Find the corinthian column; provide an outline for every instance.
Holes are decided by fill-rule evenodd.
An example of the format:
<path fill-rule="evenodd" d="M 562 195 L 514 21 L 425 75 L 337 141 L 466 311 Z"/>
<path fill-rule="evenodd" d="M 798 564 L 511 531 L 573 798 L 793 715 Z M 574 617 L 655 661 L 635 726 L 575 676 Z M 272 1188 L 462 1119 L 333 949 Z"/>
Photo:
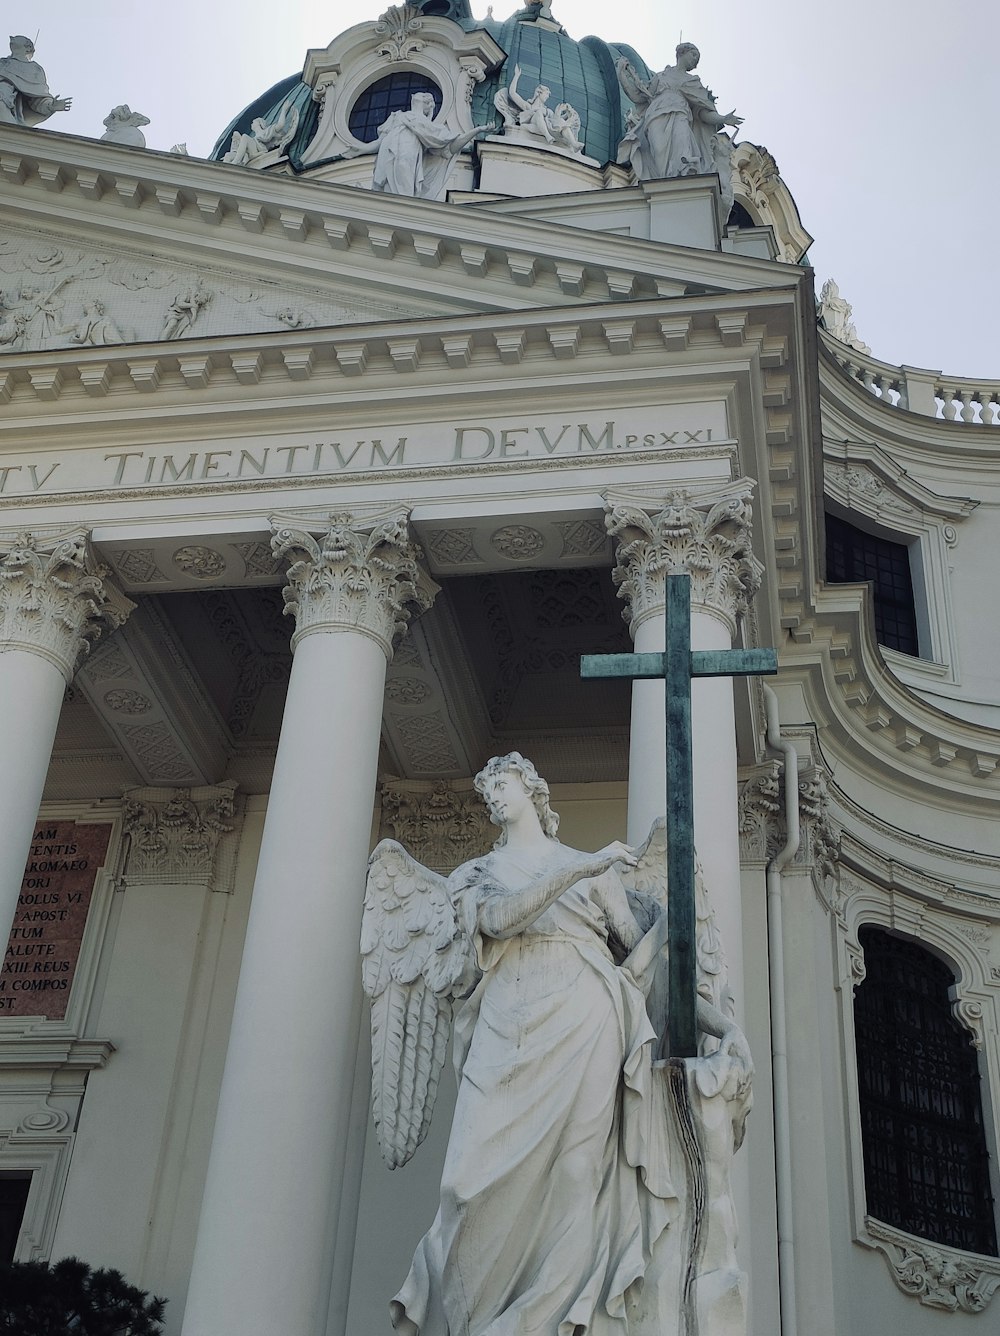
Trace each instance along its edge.
<path fill-rule="evenodd" d="M 312 1336 L 325 1332 L 336 1224 L 344 1176 L 361 1006 L 358 952 L 387 663 L 412 611 L 422 611 L 431 601 L 418 587 L 417 553 L 408 538 L 404 511 L 361 524 L 348 515 L 334 516 L 322 537 L 292 525 L 278 527 L 271 542 L 276 556 L 290 558 L 285 610 L 295 618 L 294 656 L 257 870 L 183 1328 L 184 1336 L 245 1336 L 251 1332 Z"/>
<path fill-rule="evenodd" d="M 751 480 L 743 479 L 712 489 L 684 491 L 660 499 L 655 509 L 608 494 L 606 528 L 619 541 L 614 575 L 637 652 L 664 652 L 666 575 L 685 572 L 691 577 L 692 649 L 731 650 L 738 620 L 759 586 L 763 568 L 751 551 Z M 731 678 L 700 678 L 692 686 L 695 840 L 723 936 L 735 998 L 742 998 L 740 879 L 735 720 Z M 633 684 L 627 840 L 639 843 L 666 807 L 664 686 L 651 679 Z"/>
<path fill-rule="evenodd" d="M 85 530 L 71 530 L 42 539 L 26 534 L 0 537 L 0 713 L 3 747 L 0 775 L 0 941 L 6 943 L 11 928 L 55 736 L 64 693 L 90 643 L 104 631 L 120 625 L 134 605 L 106 580 L 104 568 L 96 563 Z"/>

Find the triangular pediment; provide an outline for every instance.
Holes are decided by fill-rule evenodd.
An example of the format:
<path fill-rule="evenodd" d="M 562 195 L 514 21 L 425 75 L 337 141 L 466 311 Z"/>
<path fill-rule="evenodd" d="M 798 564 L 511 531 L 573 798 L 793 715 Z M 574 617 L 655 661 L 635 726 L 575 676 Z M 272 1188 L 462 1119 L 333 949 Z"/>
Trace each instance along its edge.
<path fill-rule="evenodd" d="M 144 344 L 474 313 L 504 312 L 775 287 L 775 267 L 754 259 L 616 235 L 612 253 L 605 236 L 541 219 L 385 195 L 360 189 L 5 126 L 0 128 L 0 163 L 6 199 L 0 231 L 0 354 L 112 344 Z"/>

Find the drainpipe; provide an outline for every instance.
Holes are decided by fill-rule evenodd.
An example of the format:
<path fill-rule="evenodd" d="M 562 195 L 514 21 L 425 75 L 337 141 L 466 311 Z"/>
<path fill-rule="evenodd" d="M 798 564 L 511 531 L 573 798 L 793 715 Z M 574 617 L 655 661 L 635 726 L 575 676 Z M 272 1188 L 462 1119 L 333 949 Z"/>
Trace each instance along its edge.
<path fill-rule="evenodd" d="M 785 844 L 769 863 L 766 872 L 767 918 L 774 1124 L 778 1247 L 778 1269 L 781 1336 L 797 1336 L 789 1091 L 782 914 L 782 872 L 795 856 L 800 844 L 798 793 L 798 758 L 794 745 L 781 737 L 777 696 L 767 684 L 763 684 L 767 727 L 766 738 L 768 745 L 783 756 L 783 791 L 787 838 Z"/>

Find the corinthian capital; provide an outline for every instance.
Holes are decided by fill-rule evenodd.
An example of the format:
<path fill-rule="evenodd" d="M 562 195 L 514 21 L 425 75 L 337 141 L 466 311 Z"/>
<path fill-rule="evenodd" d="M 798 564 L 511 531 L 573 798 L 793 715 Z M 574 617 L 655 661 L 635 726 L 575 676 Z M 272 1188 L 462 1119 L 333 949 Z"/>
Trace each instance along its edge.
<path fill-rule="evenodd" d="M 330 516 L 327 530 L 318 536 L 303 527 L 276 522 L 271 544 L 275 557 L 291 559 L 284 595 L 286 612 L 295 616 L 297 627 L 292 639 L 293 650 L 306 635 L 340 629 L 357 631 L 377 641 L 389 661 L 413 614 L 423 612 L 430 606 L 432 584 L 422 577 L 418 566 L 419 550 L 410 540 L 405 511 L 400 511 L 363 521 L 346 512 Z"/>
<path fill-rule="evenodd" d="M 102 632 L 119 626 L 135 606 L 107 578 L 107 569 L 96 561 L 85 530 L 76 529 L 41 538 L 25 533 L 0 537 L 0 653 L 16 650 L 32 652 L 54 664 L 70 683 L 82 656 Z"/>
<path fill-rule="evenodd" d="M 663 508 L 654 512 L 633 501 L 610 494 L 606 498 L 606 528 L 618 542 L 614 581 L 626 606 L 623 615 L 634 636 L 637 626 L 648 617 L 664 613 L 666 575 L 687 572 L 692 580 L 692 605 L 706 610 L 723 619 L 735 633 L 736 622 L 760 586 L 763 568 L 752 552 L 752 480 L 741 479 L 722 488 L 699 491 L 679 491 L 665 498 Z"/>

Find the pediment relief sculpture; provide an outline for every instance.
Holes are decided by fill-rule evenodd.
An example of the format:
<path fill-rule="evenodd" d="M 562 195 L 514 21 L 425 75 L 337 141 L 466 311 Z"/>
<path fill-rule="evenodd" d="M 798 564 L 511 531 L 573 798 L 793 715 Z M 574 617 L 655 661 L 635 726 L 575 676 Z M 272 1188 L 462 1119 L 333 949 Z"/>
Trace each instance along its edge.
<path fill-rule="evenodd" d="M 593 855 L 561 845 L 545 782 L 518 752 L 491 759 L 474 782 L 501 834 L 490 853 L 463 863 L 447 880 L 419 864 L 394 840 L 381 841 L 370 860 L 362 933 L 363 983 L 372 1001 L 373 1109 L 381 1149 L 390 1168 L 407 1163 L 429 1128 L 453 1019 L 459 1092 L 442 1179 L 441 1207 L 391 1308 L 394 1326 L 408 1336 L 436 1336 L 516 1322 L 533 1330 L 605 1329 L 608 1313 L 620 1315 L 615 1328 L 639 1336 L 687 1328 L 697 1317 L 729 1336 L 744 1330 L 744 1278 L 737 1265 L 729 1172 L 749 1112 L 752 1061 L 743 1035 L 733 1020 L 721 946 L 704 883 L 698 887 L 698 1024 L 703 1036 L 699 1057 L 658 1060 L 667 1024 L 666 863 L 662 820 L 638 850 L 615 842 Z M 532 1229 L 511 1229 L 511 1220 L 534 1223 Z"/>
<path fill-rule="evenodd" d="M 393 318 L 405 309 L 388 301 L 361 300 L 339 302 L 271 280 L 245 281 L 221 271 L 184 269 L 120 251 L 115 254 L 81 250 L 10 232 L 0 235 L 0 357 L 7 353 L 63 348 L 112 346 L 139 342 L 178 341 L 195 336 L 292 330 Z"/>

